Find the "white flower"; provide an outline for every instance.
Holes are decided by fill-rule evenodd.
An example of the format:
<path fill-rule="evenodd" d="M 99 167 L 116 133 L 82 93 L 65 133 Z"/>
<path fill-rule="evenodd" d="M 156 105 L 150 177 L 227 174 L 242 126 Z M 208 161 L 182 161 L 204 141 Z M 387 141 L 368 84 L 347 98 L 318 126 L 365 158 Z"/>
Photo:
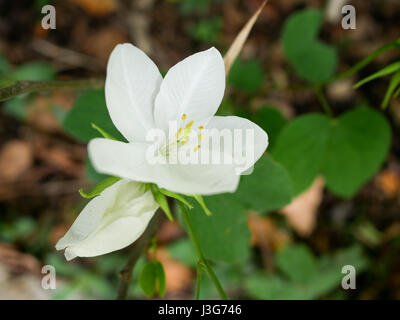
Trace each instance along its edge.
<path fill-rule="evenodd" d="M 246 119 L 233 116 L 223 117 L 214 116 L 223 98 L 225 87 L 225 71 L 223 59 L 218 51 L 214 48 L 192 55 L 172 67 L 163 79 L 157 67 L 141 50 L 130 44 L 123 44 L 116 47 L 112 53 L 108 63 L 105 90 L 107 107 L 113 123 L 129 142 L 125 143 L 103 138 L 94 139 L 89 144 L 89 155 L 97 171 L 119 177 L 142 182 L 150 182 L 168 190 L 179 193 L 204 195 L 236 191 L 240 176 L 236 172 L 237 166 L 234 161 L 230 164 L 206 164 L 202 163 L 192 164 L 151 164 L 146 159 L 146 152 L 151 144 L 146 138 L 148 131 L 155 128 L 161 129 L 167 132 L 170 121 L 177 121 L 179 128 L 191 129 L 199 135 L 202 129 L 251 129 L 254 133 L 254 143 L 250 146 L 243 141 L 242 147 L 252 152 L 253 160 L 243 171 L 252 166 L 264 152 L 268 144 L 267 134 L 257 125 Z M 234 159 L 239 156 L 233 152 L 228 155 L 223 151 L 210 146 L 208 151 L 211 155 L 219 153 Z M 196 151 L 202 146 L 195 146 Z"/>
<path fill-rule="evenodd" d="M 154 200 L 152 193 L 144 190 L 144 185 L 136 182 L 124 179 L 117 182 L 113 185 L 105 189 L 101 194 L 90 201 L 85 207 L 66 234 L 60 239 L 56 245 L 57 250 L 65 249 L 65 256 L 68 261 L 76 257 L 90 257 L 104 254 L 124 248 L 138 239 L 146 228 L 158 207 L 158 205 Z"/>

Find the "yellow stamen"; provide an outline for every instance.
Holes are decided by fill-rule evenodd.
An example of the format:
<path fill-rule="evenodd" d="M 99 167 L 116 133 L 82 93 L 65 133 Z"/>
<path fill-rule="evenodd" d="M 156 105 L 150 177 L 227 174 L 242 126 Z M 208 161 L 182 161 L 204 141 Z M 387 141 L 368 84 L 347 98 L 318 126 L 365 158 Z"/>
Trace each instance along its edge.
<path fill-rule="evenodd" d="M 182 120 L 186 120 L 187 115 L 185 114 L 183 114 L 181 118 Z"/>
<path fill-rule="evenodd" d="M 186 143 L 186 141 L 183 141 L 182 140 L 181 145 L 185 145 Z"/>
<path fill-rule="evenodd" d="M 193 120 L 189 122 L 186 126 L 186 128 L 190 128 L 193 124 Z"/>
<path fill-rule="evenodd" d="M 193 149 L 195 153 L 200 147 L 200 145 L 197 146 Z"/>
<path fill-rule="evenodd" d="M 199 138 L 201 142 L 203 138 L 203 134 L 200 134 L 199 137 Z"/>
<path fill-rule="evenodd" d="M 198 126 L 199 130 L 203 130 L 204 128 L 204 126 L 199 126 L 199 128 Z"/>
<path fill-rule="evenodd" d="M 181 135 L 183 131 L 183 129 L 181 127 L 178 131 L 178 134 Z"/>

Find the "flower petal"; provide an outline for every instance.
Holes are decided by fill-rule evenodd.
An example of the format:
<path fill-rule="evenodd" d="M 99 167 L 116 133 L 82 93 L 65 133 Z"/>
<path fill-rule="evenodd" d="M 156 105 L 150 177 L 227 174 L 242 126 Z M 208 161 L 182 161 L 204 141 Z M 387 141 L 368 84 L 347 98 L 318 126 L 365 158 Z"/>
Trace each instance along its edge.
<path fill-rule="evenodd" d="M 116 46 L 110 56 L 107 68 L 107 74 L 105 86 L 105 92 L 107 105 L 110 116 L 117 129 L 123 134 L 128 141 L 144 141 L 147 129 L 154 127 L 153 109 L 155 97 L 162 81 L 162 77 L 157 67 L 145 53 L 136 47 L 130 44 L 121 44 Z"/>
<path fill-rule="evenodd" d="M 216 129 L 220 132 L 223 130 L 231 130 L 233 144 L 229 149 L 232 156 L 237 166 L 237 173 L 240 174 L 253 166 L 265 151 L 268 145 L 268 136 L 266 132 L 256 124 L 248 119 L 234 116 L 215 116 L 207 123 L 207 129 Z M 219 150 L 222 152 L 229 152 L 226 148 L 225 150 Z M 254 136 L 254 140 L 250 138 Z"/>
<path fill-rule="evenodd" d="M 149 164 L 146 159 L 146 153 L 151 144 L 140 142 L 134 143 L 136 142 L 127 143 L 101 138 L 97 138 L 90 141 L 88 147 L 89 156 L 94 167 L 98 172 L 132 180 L 143 182 L 153 182 L 154 172 L 157 166 Z"/>
<path fill-rule="evenodd" d="M 137 240 L 144 231 L 155 212 L 158 207 L 150 191 L 144 192 L 143 185 L 133 181 L 125 180 L 121 180 L 103 191 L 100 195 L 89 202 L 78 217 L 64 237 L 60 239 L 56 246 L 57 251 L 65 248 L 65 255 L 68 261 L 78 256 L 83 257 L 90 257 L 108 253 L 125 247 Z"/>
<path fill-rule="evenodd" d="M 225 88 L 225 69 L 223 60 L 220 53 L 214 47 L 190 56 L 178 63 L 170 69 L 163 80 L 155 101 L 154 117 L 156 126 L 165 130 L 168 128 L 168 121 L 180 120 L 183 114 L 187 114 L 187 121 L 193 121 L 195 122 L 212 117 L 217 110 L 222 100 Z"/>
<path fill-rule="evenodd" d="M 220 164 L 204 163 L 171 164 L 171 163 L 159 164 L 152 164 L 147 161 L 146 154 L 148 148 L 151 144 L 139 143 L 126 143 L 100 138 L 92 140 L 89 144 L 89 155 L 96 170 L 103 173 L 137 181 L 155 183 L 160 187 L 175 192 L 187 194 L 199 194 L 204 195 L 228 192 L 233 192 L 237 187 L 238 181 L 240 176 L 235 173 L 235 166 L 232 160 L 226 164 L 221 162 Z M 220 159 L 232 156 L 220 154 Z"/>

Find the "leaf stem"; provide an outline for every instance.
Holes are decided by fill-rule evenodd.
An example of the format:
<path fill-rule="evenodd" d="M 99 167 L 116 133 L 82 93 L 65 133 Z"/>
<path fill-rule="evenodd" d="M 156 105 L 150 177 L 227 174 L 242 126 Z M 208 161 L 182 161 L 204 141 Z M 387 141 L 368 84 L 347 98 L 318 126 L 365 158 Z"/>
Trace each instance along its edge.
<path fill-rule="evenodd" d="M 313 88 L 314 91 L 320 103 L 326 114 L 330 116 L 331 117 L 333 117 L 333 114 L 332 109 L 329 104 L 323 92 L 322 86 L 320 85 L 315 85 Z"/>
<path fill-rule="evenodd" d="M 179 203 L 185 223 L 187 227 L 188 232 L 194 246 L 200 262 L 202 263 L 207 273 L 213 282 L 222 300 L 229 300 L 216 275 L 212 269 L 204 255 L 199 243 L 198 239 L 195 233 L 191 222 L 190 217 L 185 207 L 179 201 Z"/>

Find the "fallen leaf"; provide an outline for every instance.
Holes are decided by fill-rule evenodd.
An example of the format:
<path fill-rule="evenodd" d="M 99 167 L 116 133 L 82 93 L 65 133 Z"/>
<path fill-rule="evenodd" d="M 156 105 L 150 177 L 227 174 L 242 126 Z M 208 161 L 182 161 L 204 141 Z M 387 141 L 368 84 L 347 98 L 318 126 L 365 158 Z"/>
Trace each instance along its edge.
<path fill-rule="evenodd" d="M 317 177 L 312 185 L 304 192 L 291 201 L 292 202 L 281 210 L 281 213 L 286 216 L 288 222 L 299 235 L 306 237 L 310 235 L 314 229 L 316 222 L 317 211 L 323 197 L 323 191 L 325 183 L 322 177 Z"/>
<path fill-rule="evenodd" d="M 2 148 L 0 154 L 0 178 L 8 182 L 14 181 L 20 177 L 30 168 L 33 163 L 33 156 L 32 151 L 28 143 L 22 140 L 13 140 L 6 143 Z"/>
<path fill-rule="evenodd" d="M 376 181 L 376 185 L 383 191 L 385 195 L 389 197 L 393 197 L 397 195 L 399 193 L 400 189 L 400 173 L 398 170 L 392 169 L 388 168 L 390 169 L 386 169 L 379 173 L 375 180 Z"/>

